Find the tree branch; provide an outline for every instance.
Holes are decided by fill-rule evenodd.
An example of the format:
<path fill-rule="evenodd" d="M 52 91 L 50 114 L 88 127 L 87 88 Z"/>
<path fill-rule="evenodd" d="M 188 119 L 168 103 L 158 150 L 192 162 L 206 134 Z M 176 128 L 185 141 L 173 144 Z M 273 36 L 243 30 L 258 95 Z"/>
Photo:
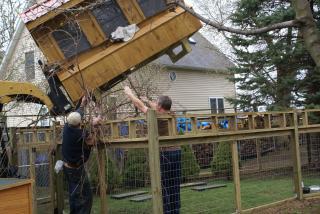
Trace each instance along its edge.
<path fill-rule="evenodd" d="M 292 20 L 278 23 L 266 26 L 261 28 L 251 29 L 241 30 L 243 29 L 237 29 L 225 26 L 218 23 L 210 20 L 197 13 L 191 8 L 190 8 L 183 3 L 179 1 L 175 1 L 174 4 L 181 7 L 199 19 L 203 22 L 218 30 L 219 31 L 223 31 L 244 35 L 255 35 L 268 32 L 273 30 L 291 27 L 299 27 L 299 22 L 296 20 Z"/>

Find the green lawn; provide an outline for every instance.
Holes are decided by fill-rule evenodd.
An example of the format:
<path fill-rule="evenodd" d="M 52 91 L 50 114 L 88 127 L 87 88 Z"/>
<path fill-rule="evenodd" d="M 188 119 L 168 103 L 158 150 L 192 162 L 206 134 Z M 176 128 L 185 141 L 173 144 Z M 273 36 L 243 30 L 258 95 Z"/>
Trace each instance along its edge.
<path fill-rule="evenodd" d="M 199 192 L 191 190 L 189 187 L 181 189 L 181 213 L 220 213 L 222 214 L 235 212 L 234 197 L 234 187 L 233 182 L 227 181 L 217 181 L 208 183 L 222 183 L 227 184 L 227 187 Z M 287 177 L 282 178 L 270 179 L 263 179 L 259 180 L 255 179 L 241 180 L 241 186 L 242 208 L 246 209 L 278 201 L 294 196 L 292 179 Z M 132 202 L 128 199 L 118 200 L 108 198 L 107 203 L 110 214 L 114 213 L 147 214 L 151 213 L 152 207 L 151 200 L 144 202 Z M 305 181 L 305 185 L 320 184 L 320 178 L 309 178 Z M 94 201 L 94 213 L 99 213 L 100 201 L 97 196 Z"/>

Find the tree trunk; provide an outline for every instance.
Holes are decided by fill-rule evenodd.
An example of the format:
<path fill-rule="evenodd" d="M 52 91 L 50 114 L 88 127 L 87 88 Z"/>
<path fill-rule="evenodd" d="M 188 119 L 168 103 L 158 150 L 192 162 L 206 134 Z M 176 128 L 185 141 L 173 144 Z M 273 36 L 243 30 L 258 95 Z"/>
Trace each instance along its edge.
<path fill-rule="evenodd" d="M 301 23 L 300 24 L 300 29 L 304 39 L 305 44 L 307 49 L 317 66 L 318 67 L 320 67 L 320 32 L 313 17 L 312 11 L 310 6 L 310 2 L 307 0 L 292 0 L 293 5 L 296 15 L 296 20 Z"/>

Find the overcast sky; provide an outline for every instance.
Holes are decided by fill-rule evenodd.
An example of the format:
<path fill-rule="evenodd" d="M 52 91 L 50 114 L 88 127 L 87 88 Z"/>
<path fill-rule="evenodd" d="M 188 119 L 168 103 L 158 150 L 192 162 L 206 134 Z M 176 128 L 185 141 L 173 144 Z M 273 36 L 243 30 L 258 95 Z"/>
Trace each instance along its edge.
<path fill-rule="evenodd" d="M 200 31 L 204 36 L 222 52 L 232 60 L 234 57 L 232 53 L 232 50 L 230 46 L 224 37 L 223 34 L 216 31 L 211 30 L 207 27 L 203 27 Z M 204 1 L 194 0 L 185 0 L 185 2 L 193 6 L 194 10 L 198 13 L 206 17 L 208 13 L 219 16 L 219 12 L 217 11 L 216 10 L 214 6 L 219 2 L 220 3 L 226 1 L 224 0 L 208 0 Z M 207 9 L 202 8 L 205 6 L 208 6 L 211 8 L 209 12 L 203 11 Z M 233 2 L 235 2 L 233 0 L 229 0 L 228 3 Z M 212 5 L 212 7 L 209 6 L 210 5 Z"/>

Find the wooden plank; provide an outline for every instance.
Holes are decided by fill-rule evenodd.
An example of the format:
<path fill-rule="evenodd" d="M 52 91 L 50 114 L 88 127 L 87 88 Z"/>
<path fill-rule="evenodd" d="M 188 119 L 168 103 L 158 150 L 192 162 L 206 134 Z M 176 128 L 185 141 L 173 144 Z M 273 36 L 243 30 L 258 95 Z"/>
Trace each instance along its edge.
<path fill-rule="evenodd" d="M 238 156 L 237 141 L 233 141 L 232 144 L 231 148 L 232 152 L 232 160 L 233 174 L 233 178 L 235 190 L 235 197 L 236 213 L 241 213 L 242 209 L 241 204 L 241 194 L 240 181 L 239 162 Z"/>
<path fill-rule="evenodd" d="M 174 117 L 171 118 L 170 119 L 169 117 L 168 122 L 169 136 L 176 136 L 177 134 L 176 118 Z"/>
<path fill-rule="evenodd" d="M 192 182 L 190 183 L 181 184 L 180 187 L 180 188 L 191 187 L 196 186 L 207 185 L 207 183 L 205 182 Z"/>
<path fill-rule="evenodd" d="M 29 166 L 30 179 L 32 180 L 34 184 L 32 190 L 33 199 L 32 202 L 32 207 L 33 213 L 37 213 L 37 202 L 36 197 L 37 199 L 36 183 L 35 164 L 36 149 L 31 147 L 29 147 L 29 162 L 30 168 Z M 33 137 L 34 139 L 34 135 L 33 133 Z"/>
<path fill-rule="evenodd" d="M 36 41 L 39 47 L 46 57 L 49 63 L 52 63 L 62 61 L 65 59 L 64 55 L 53 37 L 50 32 L 49 34 L 41 35 L 41 37 L 37 37 L 32 34 Z"/>
<path fill-rule="evenodd" d="M 4 188 L 0 190 L 0 198 L 4 200 L 0 200 L 0 208 L 1 212 L 8 213 L 24 213 L 29 214 L 33 213 L 32 206 L 32 183 L 34 183 L 30 180 L 22 180 L 22 181 L 15 183 L 9 188 Z"/>
<path fill-rule="evenodd" d="M 300 149 L 299 138 L 298 123 L 297 118 L 297 114 L 298 113 L 294 112 L 294 129 L 292 132 L 290 137 L 291 141 L 291 145 L 293 157 L 293 169 L 294 179 L 295 191 L 299 200 L 303 200 L 302 183 L 301 164 Z"/>
<path fill-rule="evenodd" d="M 113 139 L 118 138 L 119 138 L 119 130 L 118 123 L 112 123 L 111 125 L 111 129 L 112 137 Z"/>
<path fill-rule="evenodd" d="M 31 186 L 32 180 L 28 179 L 24 179 L 8 178 L 0 178 L 0 190 L 10 189 L 16 187 L 24 185 L 28 185 L 30 184 Z"/>
<path fill-rule="evenodd" d="M 148 195 L 142 195 L 136 196 L 132 198 L 130 198 L 130 201 L 137 202 L 142 202 L 152 199 L 152 195 L 146 194 Z"/>
<path fill-rule="evenodd" d="M 201 191 L 212 189 L 221 188 L 221 187 L 225 187 L 228 185 L 224 184 L 215 184 L 211 185 L 204 185 L 198 186 L 191 188 L 192 190 Z"/>
<path fill-rule="evenodd" d="M 260 139 L 255 139 L 256 148 L 257 158 L 257 162 L 259 171 L 263 170 L 262 169 L 261 154 L 261 143 Z"/>
<path fill-rule="evenodd" d="M 100 196 L 100 213 L 102 214 L 106 214 L 107 212 L 107 203 L 106 198 L 107 198 L 106 194 L 107 188 L 105 180 L 105 175 L 106 153 L 105 146 L 100 144 L 98 147 L 97 156 L 98 154 L 98 170 L 99 178 Z"/>
<path fill-rule="evenodd" d="M 154 214 L 162 214 L 163 212 L 162 192 L 161 188 L 161 184 L 160 161 L 160 153 L 159 149 L 158 130 L 158 125 L 156 116 L 156 112 L 153 110 L 149 109 L 147 113 L 148 135 L 148 148 L 149 160 L 150 174 L 151 184 L 153 211 Z"/>
<path fill-rule="evenodd" d="M 271 118 L 270 114 L 264 114 L 264 128 L 271 128 Z"/>
<path fill-rule="evenodd" d="M 248 123 L 249 131 L 251 129 L 255 129 L 255 121 L 253 115 L 248 115 Z"/>
<path fill-rule="evenodd" d="M 63 188 L 64 186 L 63 171 L 60 171 L 59 174 L 56 174 L 56 194 L 57 206 L 57 210 L 58 214 L 62 214 L 63 213 L 64 205 L 64 192 Z M 55 162 L 58 160 L 62 160 L 62 153 L 61 148 L 62 150 L 62 146 L 61 144 L 57 144 L 56 153 L 56 157 Z"/>
<path fill-rule="evenodd" d="M 144 20 L 145 18 L 145 17 L 141 9 L 136 1 L 137 0 L 117 0 L 117 2 L 122 11 L 130 24 L 137 24 Z"/>
<path fill-rule="evenodd" d="M 303 124 L 304 126 L 308 126 L 309 125 L 308 116 L 308 112 L 302 112 Z"/>
<path fill-rule="evenodd" d="M 197 119 L 198 118 L 194 117 L 189 118 L 191 119 L 191 128 L 192 126 L 191 133 L 193 134 L 197 134 L 198 130 L 197 123 Z M 186 129 L 187 131 L 187 127 L 188 127 L 186 124 Z"/>
<path fill-rule="evenodd" d="M 53 151 L 49 149 L 48 155 L 49 163 L 49 183 L 50 199 L 51 213 L 53 214 L 55 209 L 55 194 L 54 177 L 54 159 L 52 153 Z M 51 136 L 52 131 L 45 131 L 45 140 L 47 144 L 48 142 L 50 146 Z M 50 148 L 49 146 L 48 148 Z M 53 149 L 52 147 L 51 149 Z"/>
<path fill-rule="evenodd" d="M 241 213 L 245 214 L 249 213 L 247 214 L 255 213 L 259 213 L 260 210 L 263 210 L 269 208 L 278 206 L 287 202 L 293 201 L 297 199 L 295 197 L 292 197 L 282 200 L 272 203 L 260 206 L 259 206 L 252 208 L 244 210 L 243 209 Z"/>
<path fill-rule="evenodd" d="M 12 153 L 11 164 L 14 166 L 18 166 L 18 152 L 17 143 L 16 128 L 12 127 L 11 129 L 10 127 L 10 142 L 12 149 Z"/>
<path fill-rule="evenodd" d="M 136 121 L 130 121 L 128 122 L 129 128 L 129 138 L 136 138 Z"/>
<path fill-rule="evenodd" d="M 136 191 L 132 192 L 128 192 L 114 195 L 109 196 L 114 199 L 122 199 L 134 196 L 146 194 L 148 192 L 146 191 Z"/>
<path fill-rule="evenodd" d="M 107 39 L 106 36 L 95 18 L 90 11 L 87 11 L 77 14 L 76 18 L 79 24 L 82 31 L 85 35 L 92 47 L 95 47 L 102 43 Z"/>

